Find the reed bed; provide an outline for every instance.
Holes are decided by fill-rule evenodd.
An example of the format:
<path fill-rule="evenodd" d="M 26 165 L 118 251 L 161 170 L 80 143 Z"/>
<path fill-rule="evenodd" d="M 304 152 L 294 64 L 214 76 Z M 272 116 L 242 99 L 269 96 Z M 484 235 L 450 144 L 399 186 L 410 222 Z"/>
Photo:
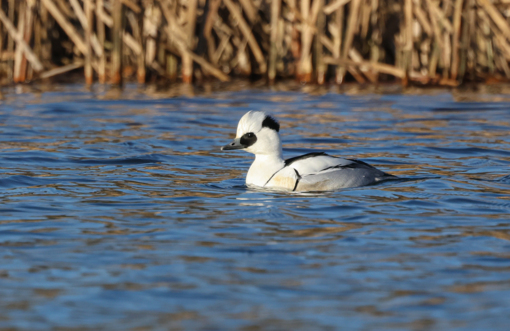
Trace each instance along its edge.
<path fill-rule="evenodd" d="M 210 79 L 228 81 L 233 77 L 265 78 L 270 84 L 278 79 L 293 78 L 305 83 L 342 83 L 351 79 L 363 84 L 397 80 L 405 84 L 442 85 L 455 86 L 466 81 L 510 80 L 510 0 L 223 0 L 0 0 L 0 81 L 4 84 L 29 82 L 83 69 L 87 85 L 94 82 L 122 84 L 123 79 L 136 79 L 141 83 L 163 79 L 188 83 Z"/>

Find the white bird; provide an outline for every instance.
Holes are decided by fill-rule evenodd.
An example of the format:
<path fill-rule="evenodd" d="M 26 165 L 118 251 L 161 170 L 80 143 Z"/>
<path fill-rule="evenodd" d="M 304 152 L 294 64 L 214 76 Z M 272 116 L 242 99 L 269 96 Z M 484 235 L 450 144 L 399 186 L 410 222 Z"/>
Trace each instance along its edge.
<path fill-rule="evenodd" d="M 322 153 L 310 153 L 284 160 L 282 154 L 282 146 L 279 134 L 280 125 L 274 118 L 262 111 L 249 111 L 240 119 L 237 129 L 237 135 L 233 142 L 222 147 L 221 150 L 230 150 L 243 149 L 248 152 L 255 154 L 255 159 L 249 169 L 246 179 L 246 184 L 260 187 L 294 191 L 328 191 L 343 188 L 365 186 L 396 177 L 379 170 L 362 161 L 339 158 Z"/>

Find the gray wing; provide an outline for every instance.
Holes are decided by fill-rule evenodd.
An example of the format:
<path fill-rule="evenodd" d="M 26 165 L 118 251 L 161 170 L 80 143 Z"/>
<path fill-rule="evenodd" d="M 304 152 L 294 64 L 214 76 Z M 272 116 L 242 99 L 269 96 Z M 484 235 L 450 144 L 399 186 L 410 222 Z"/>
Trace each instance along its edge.
<path fill-rule="evenodd" d="M 302 176 L 304 176 L 312 174 L 316 174 L 322 171 L 336 167 L 340 167 L 347 166 L 351 165 L 354 161 L 335 157 L 322 153 L 309 153 L 296 158 L 290 159 L 285 161 L 286 166 L 294 169 Z"/>
<path fill-rule="evenodd" d="M 323 154 L 293 161 L 288 167 L 294 168 L 299 176 L 299 180 L 296 186 L 296 191 L 314 191 L 333 190 L 341 188 L 354 187 L 369 185 L 394 176 L 385 173 L 362 161 L 338 158 Z"/>

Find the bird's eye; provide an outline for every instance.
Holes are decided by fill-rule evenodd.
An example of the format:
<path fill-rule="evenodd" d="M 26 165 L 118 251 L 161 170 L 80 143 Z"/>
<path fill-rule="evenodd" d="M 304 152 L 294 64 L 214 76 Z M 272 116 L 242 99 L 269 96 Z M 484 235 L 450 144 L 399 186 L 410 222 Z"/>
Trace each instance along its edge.
<path fill-rule="evenodd" d="M 257 138 L 255 134 L 251 132 L 247 132 L 249 133 L 246 133 L 241 137 L 240 142 L 245 148 L 250 146 L 254 144 L 257 140 Z"/>

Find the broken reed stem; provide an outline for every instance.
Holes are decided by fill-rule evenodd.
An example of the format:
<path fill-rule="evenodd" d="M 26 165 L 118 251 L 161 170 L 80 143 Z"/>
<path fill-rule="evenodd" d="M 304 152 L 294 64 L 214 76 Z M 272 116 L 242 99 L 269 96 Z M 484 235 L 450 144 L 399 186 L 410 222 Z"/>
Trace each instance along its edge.
<path fill-rule="evenodd" d="M 191 59 L 200 65 L 203 69 L 211 74 L 217 78 L 221 81 L 228 81 L 229 77 L 209 63 L 202 57 L 197 55 L 190 51 L 186 44 L 184 37 L 184 33 L 179 27 L 173 14 L 169 9 L 169 8 L 164 5 L 161 8 L 164 15 L 168 23 L 166 27 L 169 34 L 175 36 L 170 40 L 172 45 L 176 47 L 181 54 L 185 53 L 189 55 Z"/>
<path fill-rule="evenodd" d="M 330 32 L 333 36 L 333 49 L 332 54 L 335 59 L 339 59 L 341 54 L 342 42 L 343 31 L 344 13 L 344 5 L 337 7 L 335 14 L 335 21 L 334 25 L 330 28 Z M 344 72 L 340 66 L 336 68 L 335 79 L 337 84 L 342 83 L 343 79 Z"/>
<path fill-rule="evenodd" d="M 25 43 L 29 43 L 31 39 L 33 30 L 34 19 L 32 11 L 35 4 L 35 0 L 28 0 L 26 6 L 25 20 L 24 35 L 24 39 Z M 19 82 L 22 82 L 26 81 L 28 68 L 26 56 L 22 54 L 20 71 L 19 76 Z"/>
<path fill-rule="evenodd" d="M 475 0 L 319 0 L 276 0 L 269 2 L 249 0 L 149 0 L 3 0 L 0 9 L 0 32 L 4 30 L 4 38 L 0 38 L 0 75 L 13 82 L 22 82 L 39 77 L 48 77 L 83 67 L 86 84 L 93 84 L 94 70 L 100 83 L 107 81 L 121 85 L 123 76 L 134 76 L 140 84 L 161 77 L 173 80 L 178 78 L 187 83 L 207 77 L 228 81 L 233 74 L 265 78 L 271 85 L 279 77 L 294 77 L 300 81 L 323 83 L 333 81 L 339 84 L 352 79 L 360 83 L 398 79 L 405 83 L 455 85 L 460 81 L 510 77 L 510 25 L 506 13 L 510 12 L 510 1 Z M 56 24 L 60 27 L 61 48 L 52 49 L 49 36 L 55 36 Z M 59 69 L 54 61 L 64 64 Z"/>
<path fill-rule="evenodd" d="M 127 16 L 128 20 L 129 20 L 132 31 L 138 47 L 140 48 L 140 52 L 135 52 L 137 60 L 137 81 L 141 84 L 145 83 L 146 76 L 145 61 L 145 52 L 143 52 L 143 36 L 141 31 L 143 23 L 142 19 L 138 20 L 133 12 L 129 12 Z"/>
<path fill-rule="evenodd" d="M 4 38 L 4 30 L 0 20 L 0 58 L 2 58 L 4 54 L 4 42 L 3 44 Z M 0 72 L 3 72 L 7 71 L 5 67 L 5 63 L 0 63 Z M 3 0 L 0 0 L 0 9 L 3 5 Z"/>
<path fill-rule="evenodd" d="M 13 79 L 15 83 L 22 82 L 20 75 L 21 71 L 21 65 L 23 53 L 23 49 L 22 44 L 18 42 L 16 46 L 15 54 L 14 59 L 14 77 Z M 24 40 L 25 24 L 25 15 L 26 17 L 25 8 L 25 2 L 21 0 L 18 13 L 18 25 L 17 40 Z"/>
<path fill-rule="evenodd" d="M 212 0 L 208 2 L 209 5 L 203 30 L 204 36 L 207 42 L 207 46 L 208 56 L 211 61 L 213 65 L 215 65 L 214 56 L 216 49 L 216 44 L 214 39 L 212 36 L 212 31 L 213 25 L 216 19 L 221 2 L 221 0 Z"/>
<path fill-rule="evenodd" d="M 13 25 L 9 19 L 5 15 L 5 14 L 0 7 L 0 20 L 4 25 L 12 39 L 15 40 L 24 52 L 27 59 L 31 64 L 33 66 L 34 70 L 39 71 L 43 70 L 43 65 L 35 55 L 31 49 L 24 40 L 22 36 Z"/>
<path fill-rule="evenodd" d="M 412 68 L 412 62 L 413 40 L 413 34 L 412 25 L 413 21 L 412 14 L 412 0 L 405 0 L 404 6 L 405 26 L 405 34 L 404 57 L 404 69 L 408 76 Z M 404 82 L 404 84 L 408 84 L 407 79 Z"/>
<path fill-rule="evenodd" d="M 371 40 L 373 41 L 370 50 L 370 58 L 371 62 L 375 63 L 379 62 L 382 53 L 380 41 L 381 41 L 380 29 L 378 25 L 378 18 L 377 11 L 379 7 L 379 0 L 371 0 L 372 10 L 370 16 L 370 22 L 372 31 Z M 377 82 L 379 79 L 379 73 L 375 72 L 374 74 L 374 78 Z"/>
<path fill-rule="evenodd" d="M 310 23 L 310 20 L 308 19 L 310 10 L 310 0 L 301 0 L 301 14 L 302 18 L 301 31 L 301 51 L 297 78 L 299 81 L 307 83 L 311 81 L 312 67 L 310 51 L 312 39 L 312 35 Z"/>
<path fill-rule="evenodd" d="M 321 38 L 325 31 L 326 23 L 326 19 L 325 15 L 323 11 L 324 5 L 324 0 L 315 0 L 318 4 L 318 12 L 316 22 L 316 26 L 317 32 L 315 38 L 315 57 L 317 72 L 317 82 L 320 86 L 325 83 L 326 66 L 323 61 L 323 44 Z"/>
<path fill-rule="evenodd" d="M 239 28 L 248 42 L 248 43 L 259 66 L 259 70 L 261 74 L 265 74 L 267 70 L 266 61 L 262 52 L 250 28 L 244 19 L 242 13 L 238 9 L 236 5 L 230 0 L 223 0 L 223 2 L 239 25 Z"/>
<path fill-rule="evenodd" d="M 93 82 L 92 59 L 92 23 L 93 25 L 92 16 L 92 5 L 91 0 L 85 0 L 85 15 L 87 24 L 86 25 L 85 38 L 87 50 L 85 57 L 85 80 L 87 85 L 91 85 Z"/>
<path fill-rule="evenodd" d="M 459 68 L 459 48 L 461 32 L 460 30 L 461 28 L 462 6 L 463 7 L 464 0 L 456 0 L 455 3 L 453 23 L 452 59 L 451 74 L 451 78 L 456 81 L 457 77 Z"/>
<path fill-rule="evenodd" d="M 104 5 L 103 0 L 97 0 L 96 5 L 96 26 L 97 34 L 99 45 L 104 50 L 106 36 L 105 29 L 105 25 L 102 20 L 103 14 L 103 7 Z M 99 57 L 98 66 L 98 81 L 103 84 L 106 82 L 106 56 L 104 51 Z"/>
<path fill-rule="evenodd" d="M 189 49 L 193 49 L 196 19 L 197 0 L 188 0 L 187 23 L 187 31 L 185 31 L 187 48 Z M 193 78 L 193 61 L 188 51 L 181 54 L 182 60 L 182 79 L 184 83 L 191 83 Z"/>
<path fill-rule="evenodd" d="M 113 46 L 112 50 L 111 61 L 111 83 L 115 85 L 122 85 L 122 45 L 123 23 L 122 25 L 123 17 L 123 5 L 121 0 L 113 0 L 112 13 L 113 24 L 112 35 Z"/>
<path fill-rule="evenodd" d="M 351 13 L 348 17 L 348 19 L 345 42 L 342 50 L 342 54 L 341 59 L 344 60 L 343 63 L 347 60 L 350 48 L 351 48 L 354 37 L 355 31 L 357 24 L 359 9 L 362 0 L 352 0 L 350 4 L 350 9 Z M 337 75 L 337 82 L 343 82 L 345 73 L 345 68 L 339 61 L 340 65 L 339 70 L 340 71 Z"/>
<path fill-rule="evenodd" d="M 74 28 L 72 24 L 70 24 L 64 15 L 51 0 L 41 0 L 41 4 L 46 7 L 46 8 L 53 17 L 72 41 L 78 49 L 82 54 L 86 54 L 87 48 L 84 42 L 81 37 Z"/>
<path fill-rule="evenodd" d="M 16 34 L 12 35 L 9 30 L 9 28 L 5 22 L 2 22 L 5 24 L 8 31 L 8 52 L 9 54 L 13 54 L 14 48 L 14 42 L 16 39 Z M 9 23 L 14 22 L 15 8 L 15 4 L 16 4 L 15 0 L 9 0 L 9 4 L 8 19 Z M 9 80 L 13 80 L 13 70 L 8 70 L 8 76 Z M 9 60 L 9 67 L 13 67 L 13 59 L 12 56 Z M 7 20 L 7 18 L 5 18 L 1 21 Z"/>
<path fill-rule="evenodd" d="M 278 20 L 280 12 L 280 4 L 281 0 L 273 0 L 271 4 L 271 20 L 270 43 L 270 50 L 269 59 L 268 74 L 268 78 L 269 84 L 273 84 L 275 80 L 276 76 L 277 47 L 278 31 Z"/>

